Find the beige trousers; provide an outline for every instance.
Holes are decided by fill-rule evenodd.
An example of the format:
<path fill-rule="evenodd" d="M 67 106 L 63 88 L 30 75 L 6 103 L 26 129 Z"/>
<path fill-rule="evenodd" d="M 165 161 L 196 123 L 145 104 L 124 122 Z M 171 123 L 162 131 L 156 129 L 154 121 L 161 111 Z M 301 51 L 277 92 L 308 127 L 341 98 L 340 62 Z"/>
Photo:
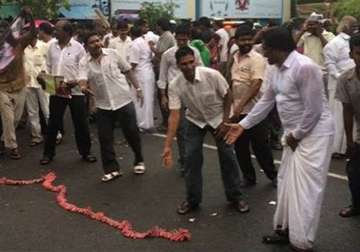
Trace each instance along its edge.
<path fill-rule="evenodd" d="M 6 148 L 13 149 L 18 147 L 16 137 L 15 131 L 18 124 L 22 115 L 24 108 L 26 94 L 25 91 L 25 87 L 23 89 L 17 92 L 11 93 L 0 91 L 0 111 L 3 128 L 3 133 L 1 139 L 4 143 Z"/>

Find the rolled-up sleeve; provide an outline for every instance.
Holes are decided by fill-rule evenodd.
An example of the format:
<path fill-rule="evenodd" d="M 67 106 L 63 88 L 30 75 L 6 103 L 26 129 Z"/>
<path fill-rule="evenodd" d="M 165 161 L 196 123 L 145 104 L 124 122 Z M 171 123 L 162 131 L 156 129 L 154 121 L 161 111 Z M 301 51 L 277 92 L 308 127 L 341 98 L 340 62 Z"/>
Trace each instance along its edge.
<path fill-rule="evenodd" d="M 299 92 L 304 105 L 304 111 L 300 122 L 296 128 L 292 133 L 296 139 L 301 139 L 305 137 L 316 125 L 319 121 L 321 117 L 323 110 L 323 82 L 321 70 L 313 65 L 310 64 L 302 66 L 298 72 L 296 77 L 297 81 L 296 81 Z"/>
<path fill-rule="evenodd" d="M 176 85 L 177 85 L 176 81 L 177 79 L 173 80 L 175 81 L 170 82 L 168 90 L 169 104 L 169 109 L 172 110 L 179 110 L 181 107 L 181 100 L 179 95 L 177 92 Z"/>

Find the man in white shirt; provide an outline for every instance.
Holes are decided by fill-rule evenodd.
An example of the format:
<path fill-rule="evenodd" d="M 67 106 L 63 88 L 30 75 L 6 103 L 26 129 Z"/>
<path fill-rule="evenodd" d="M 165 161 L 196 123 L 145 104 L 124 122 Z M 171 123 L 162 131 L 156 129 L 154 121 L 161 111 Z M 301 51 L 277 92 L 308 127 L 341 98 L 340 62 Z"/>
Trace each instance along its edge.
<path fill-rule="evenodd" d="M 219 46 L 220 56 L 220 71 L 224 74 L 226 70 L 226 64 L 228 60 L 228 44 L 230 37 L 228 32 L 224 29 L 223 24 L 223 20 L 216 20 L 213 25 L 216 33 L 220 36 Z"/>
<path fill-rule="evenodd" d="M 167 89 L 168 91 L 168 84 L 178 76 L 181 72 L 176 62 L 175 54 L 178 49 L 183 47 L 188 46 L 190 38 L 190 31 L 188 25 L 178 25 L 175 32 L 176 45 L 164 52 L 162 55 L 160 63 L 160 71 L 159 78 L 158 82 L 157 82 L 160 94 L 160 105 L 164 111 L 169 111 Z M 177 140 L 179 152 L 179 157 L 180 171 L 183 175 L 184 170 L 185 158 L 185 148 L 184 141 L 185 133 L 184 112 L 184 108 L 181 112 L 180 124 L 177 132 Z M 190 47 L 194 51 L 195 59 L 198 65 L 202 65 L 200 54 L 196 48 Z"/>
<path fill-rule="evenodd" d="M 42 132 L 41 131 L 39 111 L 39 106 L 44 117 L 46 121 L 48 121 L 49 115 L 49 102 L 45 92 L 42 87 L 38 81 L 38 78 L 40 74 L 46 71 L 46 44 L 36 38 L 34 38 L 30 45 L 25 49 L 24 54 L 24 61 L 26 73 L 26 83 L 27 87 L 26 92 L 26 102 L 29 122 L 31 127 L 31 136 L 32 138 L 30 146 L 35 146 L 43 142 Z"/>
<path fill-rule="evenodd" d="M 110 48 L 115 49 L 120 56 L 121 57 L 128 62 L 129 62 L 129 54 L 130 46 L 132 41 L 130 37 L 128 35 L 129 31 L 129 27 L 127 22 L 121 20 L 118 24 L 118 31 L 119 35 L 117 37 L 110 40 L 108 48 Z"/>
<path fill-rule="evenodd" d="M 55 95 L 51 95 L 50 100 L 50 115 L 47 135 L 44 148 L 43 156 L 39 164 L 45 165 L 50 163 L 55 155 L 56 136 L 61 126 L 66 108 L 69 106 L 75 130 L 75 138 L 79 153 L 84 161 L 92 163 L 96 161 L 96 157 L 90 154 L 91 142 L 89 128 L 87 117 L 87 112 L 85 96 L 81 91 L 78 85 L 79 69 L 79 63 L 82 57 L 86 55 L 84 47 L 72 38 L 73 33 L 72 24 L 68 21 L 57 21 L 55 28 L 55 35 L 58 41 L 51 43 L 47 55 L 47 70 L 51 75 L 63 77 L 64 85 L 61 89 L 62 93 L 58 88 Z"/>
<path fill-rule="evenodd" d="M 133 68 L 135 76 L 144 94 L 144 103 L 142 106 L 137 100 L 135 103 L 138 125 L 141 131 L 145 132 L 148 131 L 152 131 L 154 128 L 154 103 L 155 81 L 155 77 L 151 60 L 152 60 L 152 52 L 149 45 L 146 41 L 142 35 L 141 29 L 137 26 L 131 27 L 131 35 L 133 39 L 130 49 L 129 56 L 129 61 Z"/>
<path fill-rule="evenodd" d="M 356 19 L 350 16 L 346 16 L 342 18 L 337 29 L 339 34 L 324 47 L 325 63 L 329 76 L 328 83 L 329 106 L 335 120 L 335 136 L 333 149 L 333 153 L 334 158 L 338 158 L 345 157 L 346 147 L 346 140 L 343 121 L 343 107 L 341 102 L 335 99 L 335 95 L 339 78 L 346 71 L 354 67 L 354 61 L 350 57 L 350 49 L 349 44 L 350 36 L 358 30 L 358 24 Z"/>
<path fill-rule="evenodd" d="M 83 92 L 87 93 L 89 89 L 88 82 L 95 97 L 97 110 L 97 115 L 98 135 L 100 144 L 103 169 L 105 174 L 102 178 L 102 182 L 107 182 L 120 176 L 122 173 L 117 162 L 113 144 L 114 140 L 114 123 L 118 120 L 120 123 L 125 137 L 132 149 L 135 155 L 134 166 L 134 174 L 143 174 L 145 171 L 145 167 L 141 147 L 141 141 L 139 131 L 136 122 L 135 108 L 132 99 L 130 87 L 127 81 L 128 78 L 136 90 L 138 99 L 142 102 L 142 91 L 133 75 L 130 65 L 112 49 L 103 49 L 100 38 L 96 33 L 90 33 L 85 38 L 84 42 L 89 53 L 80 61 L 80 86 Z"/>
<path fill-rule="evenodd" d="M 203 156 L 202 147 L 206 133 L 209 132 L 214 136 L 217 146 L 220 163 L 222 178 L 225 189 L 225 193 L 228 201 L 232 203 L 236 210 L 241 213 L 245 213 L 249 211 L 249 207 L 242 197 L 240 190 L 240 176 L 239 166 L 234 151 L 234 147 L 225 143 L 223 137 L 227 129 L 224 123 L 229 121 L 229 115 L 232 101 L 231 92 L 228 84 L 222 75 L 216 70 L 200 66 L 196 63 L 193 49 L 186 46 L 179 49 L 175 55 L 178 66 L 182 73 L 177 76 L 169 85 L 169 106 L 170 112 L 168 130 L 163 152 L 163 165 L 168 168 L 172 166 L 172 143 L 178 127 L 180 119 L 180 110 L 182 106 L 186 107 L 186 117 L 185 150 L 186 148 L 185 168 L 186 200 L 181 204 L 177 210 L 177 214 L 186 214 L 196 209 L 202 201 L 202 174 Z"/>
<path fill-rule="evenodd" d="M 262 97 L 255 106 L 239 124 L 232 124 L 231 128 L 225 137 L 227 143 L 232 144 L 247 129 L 251 128 L 263 120 L 276 104 L 285 133 L 283 139 L 284 147 L 282 160 L 278 175 L 278 201 L 274 219 L 273 227 L 275 231 L 275 235 L 265 236 L 263 242 L 268 243 L 290 243 L 295 251 L 312 251 L 320 216 L 320 212 L 326 184 L 328 171 L 330 165 L 334 131 L 334 123 L 326 99 L 321 69 L 310 59 L 296 52 L 296 46 L 290 33 L 286 28 L 275 28 L 267 31 L 264 35 L 263 46 L 264 54 L 270 65 L 267 70 L 266 81 L 266 89 Z"/>
<path fill-rule="evenodd" d="M 320 21 L 322 20 L 322 15 L 316 13 L 312 13 L 306 22 L 303 28 L 296 36 L 295 41 L 299 47 L 304 48 L 304 54 L 310 58 L 321 67 L 324 67 L 324 58 L 323 49 L 325 45 L 335 37 L 331 32 L 329 32 L 322 28 Z"/>

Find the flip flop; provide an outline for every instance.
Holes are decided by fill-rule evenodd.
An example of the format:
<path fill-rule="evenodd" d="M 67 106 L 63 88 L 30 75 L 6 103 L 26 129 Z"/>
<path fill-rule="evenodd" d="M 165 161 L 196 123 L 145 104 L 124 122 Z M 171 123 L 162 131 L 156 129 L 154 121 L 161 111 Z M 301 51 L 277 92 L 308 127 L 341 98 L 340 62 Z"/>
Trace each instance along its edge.
<path fill-rule="evenodd" d="M 102 182 L 108 182 L 120 177 L 122 175 L 119 171 L 116 171 L 106 174 L 105 173 L 101 179 Z"/>

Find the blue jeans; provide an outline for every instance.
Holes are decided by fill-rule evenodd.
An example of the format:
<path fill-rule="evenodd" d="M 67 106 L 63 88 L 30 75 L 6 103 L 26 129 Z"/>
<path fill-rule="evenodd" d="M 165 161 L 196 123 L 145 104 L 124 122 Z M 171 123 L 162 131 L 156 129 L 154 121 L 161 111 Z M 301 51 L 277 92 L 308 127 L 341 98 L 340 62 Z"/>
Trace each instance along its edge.
<path fill-rule="evenodd" d="M 185 165 L 185 179 L 187 199 L 188 203 L 195 206 L 201 203 L 202 197 L 202 176 L 203 154 L 203 143 L 205 135 L 209 131 L 214 136 L 215 130 L 208 126 L 202 129 L 186 119 L 185 120 L 187 125 L 185 139 L 186 152 Z M 233 145 L 227 145 L 223 139 L 215 139 L 218 150 L 218 153 L 222 178 L 225 190 L 227 201 L 234 202 L 241 200 L 240 183 L 240 171 Z"/>

